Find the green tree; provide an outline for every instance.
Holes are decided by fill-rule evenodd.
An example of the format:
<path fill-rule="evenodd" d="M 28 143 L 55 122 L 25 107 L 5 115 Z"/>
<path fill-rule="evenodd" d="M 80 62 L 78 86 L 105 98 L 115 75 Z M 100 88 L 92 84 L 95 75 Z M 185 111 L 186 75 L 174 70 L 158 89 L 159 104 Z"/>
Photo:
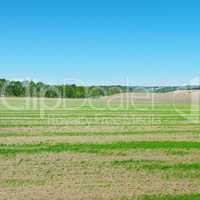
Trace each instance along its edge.
<path fill-rule="evenodd" d="M 93 86 L 93 88 L 92 86 L 89 90 L 89 97 L 97 97 L 105 95 L 104 94 L 104 92 L 102 88 Z"/>
<path fill-rule="evenodd" d="M 54 87 L 50 87 L 46 90 L 45 95 L 45 97 L 50 98 L 58 98 L 59 96 L 57 89 Z"/>
<path fill-rule="evenodd" d="M 6 82 L 8 82 L 4 79 L 0 79 L 0 96 L 4 95 L 4 87 L 6 86 Z"/>
<path fill-rule="evenodd" d="M 120 87 L 116 87 L 112 86 L 113 87 L 109 87 L 108 90 L 107 94 L 110 95 L 116 94 L 121 92 L 121 91 Z"/>
<path fill-rule="evenodd" d="M 20 81 L 13 81 L 9 82 L 5 89 L 6 95 L 9 96 L 17 96 L 15 97 L 25 96 L 25 88 Z"/>
<path fill-rule="evenodd" d="M 86 91 L 85 87 L 81 86 L 77 86 L 76 89 L 75 97 L 78 98 L 84 98 L 86 95 Z"/>
<path fill-rule="evenodd" d="M 76 86 L 74 85 L 65 85 L 64 88 L 64 97 L 67 98 L 71 98 L 75 97 L 75 90 Z"/>

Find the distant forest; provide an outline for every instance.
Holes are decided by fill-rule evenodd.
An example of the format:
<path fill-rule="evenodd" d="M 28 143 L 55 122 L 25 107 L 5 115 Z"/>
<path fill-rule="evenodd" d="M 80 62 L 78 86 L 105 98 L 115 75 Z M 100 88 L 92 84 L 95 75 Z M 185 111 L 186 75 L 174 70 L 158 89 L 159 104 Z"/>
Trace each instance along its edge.
<path fill-rule="evenodd" d="M 162 93 L 179 90 L 200 90 L 200 86 L 165 86 L 159 87 L 157 86 L 153 87 L 131 86 L 122 86 L 118 85 L 104 86 L 81 86 L 73 84 L 53 85 L 46 84 L 42 82 L 25 81 L 19 82 L 21 81 L 11 81 L 4 79 L 0 79 L 0 96 L 15 97 L 39 97 L 56 98 L 60 97 L 61 98 L 81 98 L 94 97 L 107 96 L 120 93 L 127 92 L 155 92 Z"/>

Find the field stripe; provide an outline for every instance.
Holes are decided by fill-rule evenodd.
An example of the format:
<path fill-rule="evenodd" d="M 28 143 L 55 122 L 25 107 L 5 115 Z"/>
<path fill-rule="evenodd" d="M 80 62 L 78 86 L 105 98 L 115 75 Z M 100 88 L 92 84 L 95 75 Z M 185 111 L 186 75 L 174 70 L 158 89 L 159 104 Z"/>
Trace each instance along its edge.
<path fill-rule="evenodd" d="M 144 149 L 150 149 L 154 150 L 161 149 L 167 150 L 176 149 L 196 149 L 200 150 L 200 142 L 196 142 L 176 141 L 136 141 L 132 141 L 130 142 L 116 142 L 108 144 L 103 144 L 83 143 L 85 144 L 77 143 L 73 144 L 69 143 L 50 143 L 28 144 L 11 144 L 13 145 L 1 144 L 0 147 L 0 154 L 7 154 L 28 153 L 53 152 L 68 152 L 66 151 L 78 152 L 97 153 L 106 152 L 114 150 L 119 150 Z"/>
<path fill-rule="evenodd" d="M 200 198 L 200 194 L 190 194 L 185 195 L 180 195 L 174 196 L 170 195 L 162 196 L 147 196 L 136 198 L 123 198 L 120 200 L 199 200 Z"/>
<path fill-rule="evenodd" d="M 112 160 L 112 165 L 115 166 L 123 166 L 128 168 L 129 169 L 137 169 L 154 170 L 200 170 L 200 163 L 183 163 L 169 164 L 164 161 L 156 160 L 114 160 L 113 162 Z"/>

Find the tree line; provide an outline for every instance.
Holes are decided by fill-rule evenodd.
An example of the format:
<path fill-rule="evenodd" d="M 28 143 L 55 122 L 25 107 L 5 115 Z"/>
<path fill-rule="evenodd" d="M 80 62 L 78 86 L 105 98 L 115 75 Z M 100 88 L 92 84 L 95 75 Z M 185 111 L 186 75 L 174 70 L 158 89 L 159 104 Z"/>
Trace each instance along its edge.
<path fill-rule="evenodd" d="M 160 86 L 162 87 L 156 86 L 151 87 L 133 86 L 122 86 L 118 85 L 110 86 L 83 86 L 72 84 L 52 85 L 46 84 L 42 82 L 26 81 L 11 81 L 4 79 L 0 79 L 0 96 L 15 97 L 36 97 L 59 98 L 85 98 L 94 97 L 107 96 L 124 92 L 151 92 L 164 93 L 179 90 L 200 90 L 200 86 Z"/>
<path fill-rule="evenodd" d="M 126 91 L 124 90 L 127 88 L 123 86 L 88 86 L 90 87 L 85 86 L 81 86 L 73 84 L 53 85 L 46 84 L 42 82 L 26 81 L 11 81 L 4 79 L 0 79 L 0 96 L 15 97 L 37 97 L 58 98 L 78 98 L 97 97 L 111 95 Z"/>

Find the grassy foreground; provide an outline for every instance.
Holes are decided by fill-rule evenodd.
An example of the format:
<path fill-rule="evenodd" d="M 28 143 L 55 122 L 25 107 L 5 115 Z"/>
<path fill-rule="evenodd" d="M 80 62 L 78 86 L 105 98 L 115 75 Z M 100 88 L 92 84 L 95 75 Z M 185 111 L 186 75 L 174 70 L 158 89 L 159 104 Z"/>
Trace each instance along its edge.
<path fill-rule="evenodd" d="M 0 200 L 24 200 L 28 199 L 39 200 L 62 200 L 66 199 L 73 200 L 85 199 L 110 200 L 195 200 L 200 199 L 200 123 L 196 122 L 200 115 L 198 108 L 185 104 L 161 104 L 137 103 L 127 102 L 123 105 L 120 100 L 92 99 L 88 100 L 66 99 L 58 103 L 56 99 L 42 99 L 7 98 L 3 100 L 0 97 Z"/>

